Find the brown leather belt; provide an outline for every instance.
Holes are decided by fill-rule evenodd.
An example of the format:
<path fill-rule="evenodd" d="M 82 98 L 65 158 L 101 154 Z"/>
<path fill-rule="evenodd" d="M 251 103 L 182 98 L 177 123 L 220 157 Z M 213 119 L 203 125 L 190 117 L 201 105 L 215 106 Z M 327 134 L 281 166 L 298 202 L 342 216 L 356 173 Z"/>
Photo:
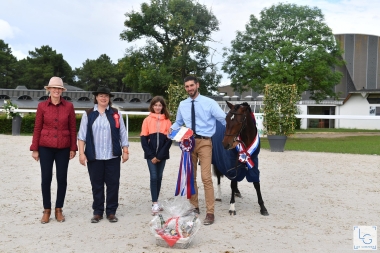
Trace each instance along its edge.
<path fill-rule="evenodd" d="M 210 139 L 212 138 L 210 137 L 208 137 L 195 134 L 194 137 L 196 139 L 207 139 L 205 140 Z"/>

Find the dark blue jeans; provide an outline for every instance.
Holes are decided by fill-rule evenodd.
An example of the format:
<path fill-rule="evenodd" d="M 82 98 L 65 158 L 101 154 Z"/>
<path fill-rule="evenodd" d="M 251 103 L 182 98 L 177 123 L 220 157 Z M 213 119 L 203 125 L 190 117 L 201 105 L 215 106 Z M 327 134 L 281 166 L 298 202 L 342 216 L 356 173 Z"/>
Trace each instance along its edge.
<path fill-rule="evenodd" d="M 167 160 L 161 160 L 161 162 L 154 164 L 150 161 L 152 160 L 147 159 L 147 162 L 150 173 L 150 186 L 152 202 L 157 202 L 159 196 L 161 185 L 163 173 L 166 161 Z"/>
<path fill-rule="evenodd" d="M 55 161 L 56 167 L 57 193 L 56 199 L 55 208 L 62 208 L 63 206 L 66 193 L 67 185 L 67 176 L 69 160 L 70 152 L 70 148 L 59 149 L 55 148 L 39 147 L 39 153 L 41 172 L 41 185 L 44 209 L 51 209 L 51 185 L 53 173 L 53 164 Z"/>
<path fill-rule="evenodd" d="M 111 159 L 107 160 L 96 160 L 87 162 L 88 170 L 92 187 L 93 199 L 93 204 L 92 206 L 94 215 L 99 215 L 103 216 L 104 211 L 105 195 L 105 184 L 107 188 L 106 191 L 106 215 L 115 214 L 118 207 L 119 182 L 120 180 L 120 165 L 121 157 Z"/>

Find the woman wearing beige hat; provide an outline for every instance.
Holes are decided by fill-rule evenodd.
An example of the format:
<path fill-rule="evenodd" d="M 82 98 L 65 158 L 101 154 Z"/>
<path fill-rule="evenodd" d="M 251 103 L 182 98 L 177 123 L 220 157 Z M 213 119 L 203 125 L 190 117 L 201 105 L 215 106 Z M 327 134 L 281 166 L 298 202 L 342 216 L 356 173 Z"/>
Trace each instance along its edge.
<path fill-rule="evenodd" d="M 64 222 L 65 218 L 62 212 L 67 186 L 67 175 L 69 160 L 75 157 L 77 149 L 76 136 L 76 123 L 74 107 L 71 103 L 62 98 L 62 92 L 66 90 L 60 77 L 52 77 L 48 85 L 44 87 L 49 94 L 49 98 L 45 101 L 39 103 L 36 114 L 32 144 L 30 147 L 33 159 L 40 161 L 41 173 L 41 184 L 44 209 L 41 224 L 49 223 L 51 211 L 51 184 L 53 172 L 53 164 L 55 161 L 56 167 L 57 193 L 55 208 L 55 217 L 58 222 Z"/>

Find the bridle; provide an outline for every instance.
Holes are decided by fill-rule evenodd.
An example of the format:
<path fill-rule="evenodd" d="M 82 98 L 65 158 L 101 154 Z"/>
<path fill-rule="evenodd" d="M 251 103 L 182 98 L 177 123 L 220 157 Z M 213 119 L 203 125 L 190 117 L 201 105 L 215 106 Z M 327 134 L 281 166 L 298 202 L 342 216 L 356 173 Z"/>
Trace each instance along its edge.
<path fill-rule="evenodd" d="M 246 123 L 247 117 L 247 115 L 246 114 L 233 112 L 230 111 L 229 114 L 233 114 L 232 115 L 230 119 L 231 121 L 234 120 L 236 114 L 237 115 L 244 115 L 244 119 L 241 121 L 240 122 L 238 121 L 239 124 L 241 124 L 240 130 L 236 133 L 238 134 L 226 134 L 225 132 L 225 136 L 234 136 L 233 142 L 237 142 L 236 141 L 241 143 L 243 142 L 237 139 L 240 135 L 243 129 L 247 126 L 247 121 Z"/>

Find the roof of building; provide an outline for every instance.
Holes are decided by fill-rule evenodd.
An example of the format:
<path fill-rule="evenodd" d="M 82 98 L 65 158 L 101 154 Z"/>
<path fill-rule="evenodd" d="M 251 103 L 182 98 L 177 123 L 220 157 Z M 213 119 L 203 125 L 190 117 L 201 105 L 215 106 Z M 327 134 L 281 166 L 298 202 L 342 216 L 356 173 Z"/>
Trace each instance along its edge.
<path fill-rule="evenodd" d="M 80 88 L 75 86 L 69 85 L 66 83 L 63 84 L 66 89 L 68 90 L 66 91 L 84 91 L 84 90 Z"/>
<path fill-rule="evenodd" d="M 24 86 L 20 86 L 16 89 L 0 89 L 0 104 L 2 104 L 4 100 L 10 100 L 21 109 L 36 109 L 38 105 L 41 101 L 45 101 L 48 97 L 45 90 L 36 90 L 28 89 Z M 150 93 L 136 93 L 116 92 L 112 92 L 115 96 L 111 100 L 114 105 L 124 111 L 148 111 L 150 103 L 151 97 Z M 74 86 L 66 85 L 65 86 L 68 90 L 62 93 L 63 98 L 71 102 L 76 110 L 87 109 L 93 107 L 94 102 L 92 91 L 85 91 Z"/>
<path fill-rule="evenodd" d="M 27 90 L 29 89 L 25 86 L 18 86 L 14 89 L 19 90 Z"/>

